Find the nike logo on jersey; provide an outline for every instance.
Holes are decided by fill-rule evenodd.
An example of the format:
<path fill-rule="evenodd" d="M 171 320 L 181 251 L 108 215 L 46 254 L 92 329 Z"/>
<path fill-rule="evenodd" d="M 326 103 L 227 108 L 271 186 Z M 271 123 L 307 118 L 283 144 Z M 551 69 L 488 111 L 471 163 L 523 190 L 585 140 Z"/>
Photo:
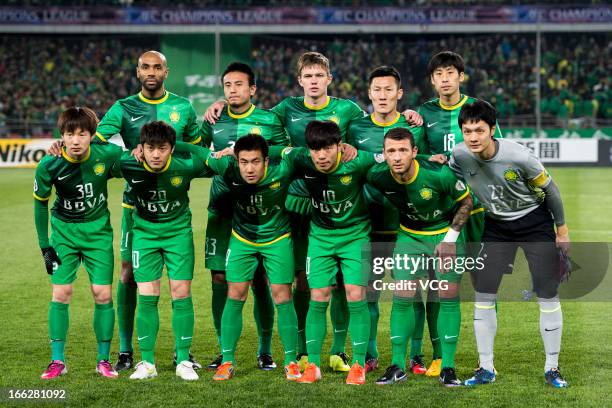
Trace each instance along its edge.
<path fill-rule="evenodd" d="M 131 179 L 132 183 L 136 184 L 137 183 L 143 182 L 145 180 L 136 180 L 132 179 L 132 181 Z"/>
<path fill-rule="evenodd" d="M 429 128 L 433 126 L 439 122 L 435 122 L 433 123 L 429 123 L 427 124 L 427 128 Z"/>
<path fill-rule="evenodd" d="M 213 134 L 217 134 L 225 130 L 226 129 L 221 129 L 217 130 L 213 130 Z"/>
<path fill-rule="evenodd" d="M 363 143 L 370 139 L 371 138 L 365 138 L 367 139 L 362 139 L 358 140 L 358 143 L 362 144 Z"/>
<path fill-rule="evenodd" d="M 394 194 L 397 192 L 393 191 L 385 191 L 385 194 Z"/>
<path fill-rule="evenodd" d="M 314 179 L 317 177 L 315 176 L 311 176 L 305 175 L 305 178 L 310 179 Z"/>
<path fill-rule="evenodd" d="M 474 176 L 478 173 L 477 172 L 472 170 L 468 170 L 469 175 L 473 177 Z"/>
<path fill-rule="evenodd" d="M 71 175 L 65 175 L 67 176 L 58 177 L 58 181 L 60 181 L 70 176 Z"/>
<path fill-rule="evenodd" d="M 304 119 L 302 118 L 296 118 L 292 116 L 291 118 L 291 122 L 295 122 Z"/>
<path fill-rule="evenodd" d="M 240 186 L 241 184 L 234 182 L 232 182 L 232 185 L 236 186 Z"/>
<path fill-rule="evenodd" d="M 133 122 L 143 117 L 144 115 L 136 117 L 131 117 L 131 121 Z"/>

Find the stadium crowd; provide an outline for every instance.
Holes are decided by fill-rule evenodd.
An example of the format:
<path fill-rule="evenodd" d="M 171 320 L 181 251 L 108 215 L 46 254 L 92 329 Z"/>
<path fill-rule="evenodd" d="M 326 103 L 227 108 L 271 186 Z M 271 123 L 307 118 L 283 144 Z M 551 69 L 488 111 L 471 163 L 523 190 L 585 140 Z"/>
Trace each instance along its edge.
<path fill-rule="evenodd" d="M 472 36 L 384 36 L 338 37 L 331 41 L 318 38 L 306 40 L 288 36 L 253 36 L 252 62 L 258 76 L 257 104 L 262 107 L 270 108 L 288 95 L 299 95 L 301 91 L 294 74 L 296 58 L 305 50 L 317 50 L 329 56 L 334 80 L 329 91 L 332 95 L 351 99 L 370 110 L 366 82 L 369 71 L 378 65 L 391 64 L 400 69 L 404 78 L 405 95 L 402 107 L 415 107 L 432 97 L 433 92 L 425 73 L 426 64 L 431 55 L 440 50 L 451 49 L 463 55 L 467 63 L 464 87 L 465 92 L 491 101 L 499 111 L 503 124 L 507 118 L 534 114 L 537 85 L 535 71 L 535 36 L 523 34 L 489 34 Z M 0 39 L 0 74 L 4 80 L 0 83 L 0 136 L 15 135 L 42 136 L 50 134 L 59 112 L 74 104 L 91 106 L 101 117 L 116 98 L 132 94 L 140 87 L 134 74 L 135 61 L 142 50 L 159 48 L 159 37 L 77 37 L 5 36 Z M 588 33 L 577 35 L 542 35 L 542 63 L 541 110 L 544 116 L 559 126 L 565 126 L 569 118 L 585 118 L 584 126 L 592 125 L 594 118 L 612 120 L 611 56 L 612 44 L 609 35 Z"/>

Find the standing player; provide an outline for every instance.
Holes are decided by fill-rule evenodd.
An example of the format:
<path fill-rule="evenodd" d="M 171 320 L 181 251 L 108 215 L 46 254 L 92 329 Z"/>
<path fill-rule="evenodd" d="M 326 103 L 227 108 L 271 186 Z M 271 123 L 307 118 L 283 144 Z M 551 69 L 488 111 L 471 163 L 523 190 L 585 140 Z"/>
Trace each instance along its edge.
<path fill-rule="evenodd" d="M 449 166 L 472 187 L 475 194 L 486 209 L 486 217 L 482 253 L 485 260 L 484 269 L 475 271 L 474 285 L 475 289 L 474 329 L 480 361 L 480 366 L 473 377 L 466 381 L 466 385 L 486 384 L 495 381 L 496 377 L 493 363 L 494 340 L 497 328 L 497 316 L 495 310 L 497 294 L 504 273 L 510 273 L 519 245 L 525 253 L 540 308 L 540 330 L 546 355 L 544 370 L 545 382 L 556 388 L 568 387 L 558 368 L 563 322 L 561 307 L 557 291 L 560 251 L 566 254 L 569 249 L 569 235 L 559 190 L 537 157 L 528 149 L 510 140 L 495 138 L 496 128 L 496 111 L 488 102 L 479 101 L 464 105 L 458 119 L 465 141 L 454 148 Z"/>
<path fill-rule="evenodd" d="M 123 149 L 114 145 L 90 144 L 96 129 L 98 120 L 94 112 L 87 108 L 74 107 L 67 110 L 60 115 L 58 125 L 64 146 L 61 152 L 61 157 L 45 156 L 37 166 L 34 186 L 35 210 L 35 225 L 47 272 L 51 276 L 52 296 L 48 316 L 52 361 L 40 378 L 51 379 L 67 373 L 64 355 L 64 350 L 69 324 L 69 305 L 72 295 L 73 283 L 81 263 L 86 267 L 91 283 L 91 289 L 95 302 L 93 324 L 98 344 L 98 351 L 96 372 L 105 377 L 114 378 L 118 375 L 109 362 L 110 346 L 114 329 L 115 314 L 112 301 L 113 259 L 113 235 L 107 204 L 107 180 L 118 173 L 118 163 Z M 48 237 L 48 201 L 55 185 L 57 197 L 52 209 L 51 224 L 51 241 Z"/>
<path fill-rule="evenodd" d="M 305 138 L 305 128 L 312 120 L 329 120 L 337 123 L 340 129 L 342 140 L 345 141 L 349 123 L 365 115 L 361 108 L 352 101 L 328 96 L 328 88 L 332 81 L 329 60 L 319 52 L 306 52 L 300 56 L 297 66 L 297 79 L 304 92 L 304 97 L 287 97 L 272 109 L 280 118 L 288 133 L 291 145 L 297 147 L 306 147 Z M 305 368 L 308 361 L 305 339 L 305 327 L 310 295 L 305 272 L 305 261 L 308 232 L 308 211 L 310 211 L 310 201 L 303 180 L 297 180 L 290 186 L 286 207 L 292 214 L 292 228 L 293 232 L 296 274 L 296 284 L 294 294 L 294 301 L 298 318 L 299 341 L 298 346 L 298 355 L 301 367 Z M 346 371 L 350 369 L 348 357 L 345 353 L 345 347 L 348 324 L 348 313 L 344 288 L 339 284 L 332 291 L 330 314 L 334 332 L 329 365 L 335 371 Z M 218 119 L 225 102 L 217 102 L 208 108 L 205 117 L 206 121 L 213 123 Z M 413 111 L 403 113 L 409 122 L 414 122 L 418 125 L 423 124 L 419 114 Z M 349 145 L 343 144 L 343 160 L 350 160 L 356 155 Z"/>
<path fill-rule="evenodd" d="M 138 338 L 142 359 L 130 379 L 145 379 L 157 376 L 154 353 L 159 324 L 158 306 L 162 272 L 166 265 L 172 300 L 172 321 L 177 358 L 176 375 L 185 380 L 197 380 L 198 376 L 189 357 L 194 325 L 194 312 L 191 291 L 194 263 L 193 237 L 188 192 L 191 180 L 206 175 L 206 169 L 199 157 L 191 153 L 173 153 L 176 137 L 176 131 L 164 121 L 154 121 L 142 126 L 140 142 L 143 148 L 144 162 L 140 163 L 126 151 L 121 159 L 121 173 L 129 184 L 135 199 L 132 252 L 132 262 L 139 293 L 137 320 Z"/>
<path fill-rule="evenodd" d="M 443 51 L 433 56 L 428 64 L 428 75 L 438 97 L 423 104 L 419 109 L 424 121 L 423 128 L 427 149 L 419 152 L 431 154 L 430 160 L 446 164 L 454 146 L 463 141 L 462 133 L 457 121 L 461 108 L 464 104 L 474 102 L 474 98 L 461 93 L 460 87 L 464 79 L 465 64 L 461 55 L 451 51 Z M 411 359 L 418 364 L 413 365 L 413 369 L 424 369 L 421 353 L 425 316 L 427 320 L 433 349 L 433 360 L 425 375 L 436 377 L 440 375 L 441 353 L 441 345 L 439 333 L 437 333 L 437 318 L 439 311 L 439 305 L 434 292 L 429 292 L 427 298 L 426 307 L 420 299 L 420 292 L 415 303 L 415 330 L 411 343 Z M 471 215 L 464 229 L 465 238 L 467 243 L 476 243 L 480 241 L 484 224 L 484 209 L 475 198 Z M 498 126 L 496 127 L 498 137 L 502 137 Z"/>
<path fill-rule="evenodd" d="M 412 257 L 420 257 L 421 252 L 434 257 L 450 254 L 461 253 L 461 244 L 458 249 L 454 243 L 463 241 L 459 236 L 472 208 L 472 200 L 467 186 L 456 178 L 449 167 L 416 158 L 417 151 L 411 131 L 403 128 L 396 128 L 387 133 L 384 140 L 384 153 L 386 162 L 375 166 L 368 174 L 368 182 L 383 193 L 400 211 L 400 230 L 395 251 L 396 255 L 406 254 Z M 455 375 L 454 357 L 459 336 L 461 319 L 459 297 L 461 274 L 452 270 L 436 274 L 437 281 L 446 281 L 445 287 L 439 289 L 440 311 L 437 328 L 442 341 L 442 367 L 439 379 L 444 386 L 450 387 L 462 385 Z M 412 287 L 395 291 L 391 315 L 392 364 L 381 378 L 377 379 L 377 384 L 392 384 L 406 379 L 405 364 L 408 340 L 413 333 L 415 316 L 413 308 L 417 284 Z M 428 277 L 428 268 L 419 268 L 415 271 L 403 270 L 396 267 L 393 276 L 396 281 L 414 282 L 419 279 Z"/>
<path fill-rule="evenodd" d="M 351 121 L 348 132 L 348 143 L 362 150 L 377 153 L 383 152 L 383 142 L 385 134 L 392 129 L 400 127 L 409 129 L 413 135 L 420 152 L 423 148 L 422 127 L 410 126 L 404 117 L 397 111 L 397 105 L 403 95 L 400 73 L 392 66 L 381 66 L 372 71 L 369 77 L 369 85 L 368 94 L 373 106 L 374 111 L 371 115 Z M 399 224 L 398 211 L 380 192 L 366 184 L 364 188 L 364 195 L 369 207 L 372 226 L 370 237 L 371 243 L 391 243 L 396 241 Z M 378 301 L 381 293 L 373 289 L 370 279 L 367 292 L 368 307 L 370 314 L 370 335 L 366 360 L 366 373 L 378 368 L 377 331 L 378 327 L 379 313 Z M 392 252 L 392 246 L 374 244 L 372 257 L 389 257 Z M 413 363 L 415 367 L 421 367 L 417 363 Z"/>
<path fill-rule="evenodd" d="M 239 138 L 249 133 L 260 134 L 267 142 L 272 150 L 277 153 L 289 143 L 284 127 L 277 116 L 272 112 L 255 107 L 250 99 L 256 94 L 255 76 L 251 68 L 244 63 L 234 62 L 227 67 L 222 75 L 224 94 L 228 104 L 214 125 L 204 122 L 201 128 L 203 143 L 207 146 L 213 145 L 215 150 L 220 151 L 224 150 L 231 151 Z M 228 286 L 226 279 L 226 258 L 231 229 L 231 214 L 227 214 L 232 207 L 232 203 L 228 201 L 228 187 L 221 177 L 214 177 L 211 185 L 206 234 L 205 263 L 212 276 L 212 314 L 219 344 L 221 348 L 221 318 L 227 300 Z M 257 354 L 258 368 L 265 370 L 276 369 L 271 353 L 271 344 L 274 320 L 274 307 L 268 286 L 260 268 L 253 281 L 254 305 L 254 315 L 259 337 L 259 346 Z M 221 353 L 207 368 L 216 370 L 221 363 L 222 357 Z"/>

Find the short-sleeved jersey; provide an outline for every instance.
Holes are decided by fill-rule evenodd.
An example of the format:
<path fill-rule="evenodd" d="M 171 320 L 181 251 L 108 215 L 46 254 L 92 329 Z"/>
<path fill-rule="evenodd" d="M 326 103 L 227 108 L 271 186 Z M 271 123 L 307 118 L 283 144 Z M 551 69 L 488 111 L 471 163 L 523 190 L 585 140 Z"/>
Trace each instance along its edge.
<path fill-rule="evenodd" d="M 124 152 L 121 159 L 120 166 L 122 174 L 131 189 L 131 193 L 135 198 L 135 208 L 137 216 L 151 222 L 160 223 L 183 219 L 186 225 L 190 225 L 191 219 L 188 192 L 192 178 L 205 177 L 208 173 L 204 163 L 198 155 L 188 152 L 176 152 L 172 154 L 165 167 L 159 171 L 154 171 L 145 163 L 138 163 L 128 152 Z"/>
<path fill-rule="evenodd" d="M 163 97 L 154 100 L 146 98 L 140 93 L 116 101 L 104 116 L 98 126 L 96 134 L 100 140 L 106 141 L 116 134 L 120 134 L 127 149 L 132 150 L 140 143 L 140 133 L 142 126 L 150 122 L 161 120 L 172 126 L 176 132 L 178 140 L 194 143 L 200 143 L 199 127 L 196 121 L 196 113 L 189 100 L 166 91 Z"/>
<path fill-rule="evenodd" d="M 342 140 L 346 141 L 349 122 L 361 118 L 366 115 L 359 106 L 350 100 L 327 96 L 327 102 L 320 106 L 315 107 L 306 103 L 303 96 L 300 97 L 287 97 L 272 109 L 279 117 L 286 129 L 290 139 L 291 145 L 297 147 L 306 147 L 305 134 L 305 129 L 309 122 L 315 120 L 332 121 L 338 124 L 341 132 Z"/>
<path fill-rule="evenodd" d="M 347 142 L 358 149 L 375 153 L 383 153 L 383 147 L 384 137 L 389 130 L 396 128 L 405 128 L 411 131 L 415 140 L 415 146 L 419 147 L 419 152 L 425 148 L 426 146 L 423 134 L 423 128 L 415 126 L 409 125 L 403 116 L 398 112 L 394 120 L 385 123 L 376 121 L 374 114 L 352 121 L 349 126 Z"/>
<path fill-rule="evenodd" d="M 249 109 L 242 114 L 233 114 L 229 105 L 224 109 L 219 119 L 212 125 L 205 120 L 202 124 L 200 132 L 203 144 L 208 147 L 214 145 L 214 150 L 219 151 L 228 147 L 232 147 L 239 138 L 250 133 L 259 134 L 266 140 L 269 146 L 286 146 L 290 143 L 283 125 L 277 115 L 267 110 L 257 108 L 253 104 Z"/>
<path fill-rule="evenodd" d="M 113 144 L 91 144 L 88 152 L 82 160 L 78 161 L 73 159 L 62 149 L 62 157 L 46 156 L 39 163 L 35 173 L 34 192 L 34 198 L 41 201 L 49 200 L 53 185 L 56 190 L 56 199 L 52 208 L 52 215 L 65 222 L 89 222 L 108 214 L 107 201 L 108 196 L 107 187 L 107 180 L 112 177 L 120 177 L 119 162 L 122 152 L 121 148 Z"/>
<path fill-rule="evenodd" d="M 289 185 L 292 179 L 293 167 L 290 160 L 281 160 L 280 163 L 267 165 L 263 178 L 256 184 L 248 184 L 241 176 L 238 164 L 235 158 L 230 156 L 226 156 L 219 159 L 209 157 L 206 161 L 206 165 L 215 173 L 221 176 L 230 189 L 233 203 L 233 210 L 232 227 L 235 235 L 238 239 L 252 243 L 270 243 L 290 233 L 290 226 L 289 217 L 285 210 L 285 201 Z"/>
<path fill-rule="evenodd" d="M 473 192 L 487 211 L 487 215 L 495 219 L 506 221 L 516 220 L 536 209 L 542 202 L 544 198 L 541 188 L 545 187 L 550 183 L 551 178 L 540 161 L 528 148 L 508 139 L 495 139 L 498 144 L 498 150 L 494 157 L 488 160 L 483 160 L 469 150 L 465 143 L 458 144 L 453 150 L 449 165 L 454 172 L 471 186 Z"/>
<path fill-rule="evenodd" d="M 439 98 L 434 99 L 425 103 L 419 107 L 418 111 L 424 119 L 423 127 L 425 140 L 429 150 L 422 153 L 449 155 L 455 145 L 463 142 L 463 137 L 458 122 L 461 107 L 467 103 L 473 103 L 477 99 L 466 95 L 460 95 L 460 100 L 457 104 L 450 106 L 443 105 Z M 501 129 L 496 125 L 496 137 L 502 138 Z"/>
<path fill-rule="evenodd" d="M 284 160 L 290 160 L 294 166 L 295 176 L 303 179 L 310 196 L 313 210 L 311 221 L 317 226 L 329 229 L 350 227 L 360 224 L 369 224 L 369 218 L 368 209 L 362 192 L 368 170 L 378 161 L 382 161 L 382 155 L 360 151 L 356 158 L 344 164 L 339 154 L 335 166 L 328 172 L 324 173 L 316 169 L 309 152 L 306 148 L 288 148 L 284 153 Z"/>
<path fill-rule="evenodd" d="M 378 164 L 368 172 L 368 183 L 382 192 L 392 204 L 398 208 L 400 215 L 400 226 L 402 230 L 413 233 L 430 235 L 444 232 L 451 224 L 457 202 L 465 198 L 469 193 L 469 188 L 453 174 L 449 167 L 418 158 L 414 160 L 415 172 L 412 178 L 405 182 L 395 178 L 387 163 Z"/>

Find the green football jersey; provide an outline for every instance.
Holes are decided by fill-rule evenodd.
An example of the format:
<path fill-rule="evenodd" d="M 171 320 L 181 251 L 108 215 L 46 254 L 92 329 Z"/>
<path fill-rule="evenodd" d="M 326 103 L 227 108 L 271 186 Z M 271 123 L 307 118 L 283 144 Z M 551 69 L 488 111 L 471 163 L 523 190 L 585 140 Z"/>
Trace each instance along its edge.
<path fill-rule="evenodd" d="M 150 122 L 161 120 L 169 124 L 176 130 L 177 140 L 193 143 L 199 143 L 201 139 L 194 109 L 188 99 L 166 91 L 163 97 L 155 100 L 147 99 L 140 93 L 116 101 L 104 116 L 98 126 L 96 134 L 100 140 L 106 141 L 115 134 L 120 134 L 127 149 L 132 150 L 140 143 L 140 133 L 142 126 Z"/>
<path fill-rule="evenodd" d="M 203 144 L 208 147 L 214 145 L 214 150 L 219 151 L 229 147 L 233 147 L 238 138 L 250 133 L 259 134 L 266 140 L 269 146 L 283 146 L 277 150 L 279 151 L 290 143 L 283 125 L 277 115 L 267 110 L 256 108 L 254 104 L 244 114 L 233 114 L 229 105 L 224 109 L 219 119 L 212 125 L 205 121 L 202 124 L 200 133 L 202 137 Z"/>
<path fill-rule="evenodd" d="M 221 176 L 230 189 L 233 205 L 232 229 L 239 239 L 252 243 L 268 243 L 286 235 L 290 232 L 290 226 L 289 217 L 285 210 L 285 201 L 290 183 L 292 179 L 293 169 L 291 160 L 282 160 L 277 164 L 271 164 L 266 167 L 264 177 L 256 184 L 248 184 L 242 179 L 237 161 L 234 157 L 226 156 L 219 159 L 209 157 L 206 161 L 206 165 L 215 173 Z"/>
<path fill-rule="evenodd" d="M 127 152 L 123 153 L 120 163 L 121 172 L 131 189 L 131 193 L 135 198 L 135 205 L 136 215 L 143 219 L 152 222 L 160 223 L 177 220 L 184 220 L 186 225 L 190 225 L 191 221 L 188 192 L 191 180 L 197 177 L 204 177 L 209 174 L 201 157 L 192 153 L 175 151 L 170 157 L 165 167 L 161 170 L 156 172 L 145 163 L 139 163 Z"/>
<path fill-rule="evenodd" d="M 403 115 L 398 112 L 396 117 L 393 121 L 385 123 L 379 122 L 374 118 L 374 114 L 352 121 L 349 126 L 347 140 L 348 143 L 360 150 L 376 153 L 382 153 L 384 137 L 389 130 L 396 128 L 405 128 L 411 131 L 415 140 L 415 146 L 419 147 L 419 152 L 427 147 L 423 134 L 424 132 L 422 127 L 413 126 L 408 124 Z"/>
<path fill-rule="evenodd" d="M 369 226 L 369 217 L 368 208 L 362 192 L 368 170 L 377 162 L 382 161 L 382 155 L 359 151 L 356 158 L 346 163 L 342 162 L 339 153 L 335 166 L 328 172 L 324 173 L 317 170 L 308 150 L 304 148 L 287 148 L 284 153 L 284 159 L 291 161 L 295 171 L 295 176 L 303 179 L 306 187 L 311 198 L 312 214 L 311 222 L 321 227 L 329 229 L 349 227 L 360 224 L 365 224 Z"/>
<path fill-rule="evenodd" d="M 424 135 L 428 151 L 423 151 L 423 153 L 438 154 L 444 154 L 449 156 L 455 145 L 463 142 L 463 138 L 461 130 L 458 123 L 459 114 L 463 105 L 467 103 L 473 103 L 477 99 L 466 95 L 460 95 L 460 100 L 457 104 L 450 106 L 446 106 L 442 104 L 439 98 L 429 101 L 420 106 L 418 112 L 422 115 L 424 123 L 423 124 Z M 500 128 L 496 125 L 496 137 L 502 137 Z"/>
<path fill-rule="evenodd" d="M 378 164 L 371 169 L 367 176 L 368 183 L 381 191 L 390 202 L 398 208 L 400 215 L 400 226 L 402 230 L 413 233 L 429 235 L 443 232 L 447 230 L 452 221 L 456 207 L 456 203 L 466 197 L 469 193 L 469 189 L 462 181 L 458 180 L 448 166 L 430 162 L 426 159 L 417 158 L 412 165 L 416 166 L 414 177 L 405 182 L 395 178 L 386 162 Z"/>
<path fill-rule="evenodd" d="M 35 173 L 34 192 L 34 198 L 40 201 L 47 201 L 50 197 L 53 185 L 56 190 L 56 199 L 52 208 L 52 215 L 65 222 L 89 222 L 108 214 L 107 201 L 108 197 L 107 180 L 113 177 L 120 177 L 119 162 L 122 152 L 121 147 L 111 144 L 91 144 L 88 152 L 82 160 L 78 161 L 73 159 L 62 149 L 62 157 L 48 156 L 43 157 L 38 165 Z"/>
<path fill-rule="evenodd" d="M 325 104 L 317 107 L 311 106 L 305 102 L 304 97 L 288 97 L 272 108 L 272 112 L 276 113 L 285 127 L 290 139 L 291 145 L 297 147 L 306 147 L 305 134 L 305 128 L 310 121 L 317 120 L 329 120 L 337 123 L 341 131 L 342 140 L 346 141 L 348 129 L 350 122 L 357 119 L 361 118 L 366 115 L 361 108 L 353 102 L 347 99 L 342 99 L 328 96 Z"/>

